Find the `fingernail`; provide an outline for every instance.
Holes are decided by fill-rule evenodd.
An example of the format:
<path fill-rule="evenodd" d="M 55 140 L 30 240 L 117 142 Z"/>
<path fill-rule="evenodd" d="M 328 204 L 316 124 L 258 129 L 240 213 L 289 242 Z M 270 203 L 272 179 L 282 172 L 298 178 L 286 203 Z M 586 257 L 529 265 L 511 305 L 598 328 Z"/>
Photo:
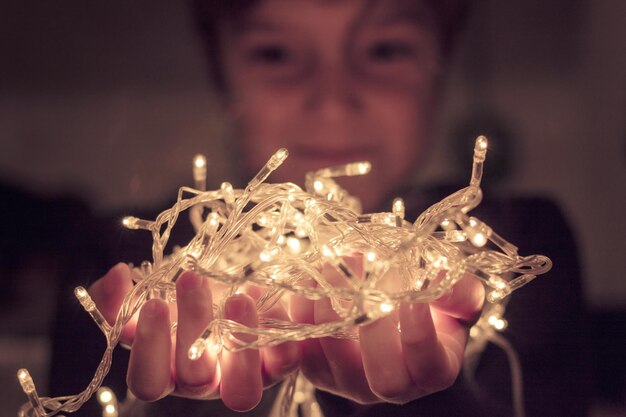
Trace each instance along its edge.
<path fill-rule="evenodd" d="M 241 295 L 234 295 L 227 300 L 225 306 L 225 317 L 231 319 L 235 319 L 235 320 L 244 316 L 248 313 L 250 302 L 245 296 Z"/>
<path fill-rule="evenodd" d="M 421 318 L 430 314 L 430 308 L 428 303 L 417 302 L 415 303 L 403 303 L 400 308 L 408 314 L 410 318 L 420 320 Z"/>
<path fill-rule="evenodd" d="M 187 272 L 179 278 L 181 288 L 186 291 L 189 291 L 203 287 L 204 278 L 203 277 L 192 272 Z"/>

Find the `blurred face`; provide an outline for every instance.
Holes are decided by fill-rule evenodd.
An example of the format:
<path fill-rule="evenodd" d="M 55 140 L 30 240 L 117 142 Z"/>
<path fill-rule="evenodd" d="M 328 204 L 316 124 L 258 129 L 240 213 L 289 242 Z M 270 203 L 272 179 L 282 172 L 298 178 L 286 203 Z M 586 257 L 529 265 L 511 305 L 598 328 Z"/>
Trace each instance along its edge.
<path fill-rule="evenodd" d="M 291 181 L 302 185 L 306 172 L 329 166 L 364 160 L 371 161 L 373 168 L 369 175 L 339 181 L 351 193 L 361 198 L 365 209 L 372 210 L 397 187 L 407 183 L 426 150 L 435 112 L 439 69 L 439 53 L 438 40 L 425 13 L 415 0 L 384 0 L 378 1 L 344 0 L 267 0 L 259 2 L 242 20 L 223 28 L 225 71 L 228 77 L 229 105 L 239 130 L 241 151 L 248 172 L 257 171 L 278 148 L 286 147 L 291 157 L 270 177 L 273 182 Z"/>

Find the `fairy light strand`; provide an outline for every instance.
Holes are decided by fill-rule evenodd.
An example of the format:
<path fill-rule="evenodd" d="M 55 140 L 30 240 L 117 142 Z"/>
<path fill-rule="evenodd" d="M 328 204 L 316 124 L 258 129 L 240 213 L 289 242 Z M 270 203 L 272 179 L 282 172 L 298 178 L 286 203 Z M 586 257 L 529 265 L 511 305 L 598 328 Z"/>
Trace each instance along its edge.
<path fill-rule="evenodd" d="M 199 359 L 207 348 L 214 354 L 225 348 L 232 351 L 273 346 L 286 342 L 325 337 L 358 339 L 355 328 L 390 314 L 402 302 L 431 302 L 446 293 L 467 273 L 481 280 L 486 290 L 486 301 L 481 317 L 471 330 L 468 351 L 479 349 L 496 332 L 506 329 L 503 302 L 511 293 L 551 268 L 551 261 L 543 255 L 520 256 L 516 247 L 497 234 L 483 221 L 467 215 L 483 199 L 480 185 L 487 148 L 487 138 L 476 138 L 470 184 L 428 208 L 412 223 L 406 219 L 404 201 L 396 198 L 389 212 L 361 214 L 359 201 L 335 182 L 335 177 L 367 174 L 371 168 L 369 162 L 358 162 L 319 170 L 305 175 L 305 190 L 292 183 L 267 184 L 264 180 L 289 157 L 286 148 L 277 151 L 244 189 L 234 189 L 230 183 L 223 183 L 218 190 L 206 191 L 206 157 L 195 156 L 193 167 L 195 188 L 181 187 L 175 204 L 152 220 L 125 217 L 122 222 L 127 228 L 149 231 L 153 236 L 152 260 L 131 269 L 135 285 L 125 298 L 113 326 L 106 322 L 84 288 L 78 287 L 74 293 L 103 332 L 108 346 L 91 381 L 84 391 L 76 395 L 56 398 L 39 397 L 26 370 L 19 370 L 18 378 L 29 400 L 19 411 L 19 417 L 47 417 L 77 410 L 99 389 L 111 366 L 112 351 L 119 342 L 122 328 L 149 298 L 156 296 L 175 303 L 175 282 L 182 272 L 190 270 L 210 280 L 213 288 L 221 288 L 221 298 L 214 295 L 215 318 L 188 349 L 190 359 Z M 266 292 L 256 301 L 260 313 L 295 295 L 313 300 L 328 298 L 339 317 L 337 321 L 319 324 L 308 324 L 260 317 L 260 327 L 251 328 L 223 317 L 225 298 L 250 286 L 262 287 Z M 185 245 L 166 255 L 164 249 L 179 215 L 188 210 L 196 235 Z M 293 412 L 291 394 L 296 393 L 296 379 L 290 377 L 282 410 Z M 325 265 L 329 265 L 344 285 L 331 281 Z M 308 400 L 313 410 L 320 407 Z M 313 279 L 317 286 L 307 285 Z"/>

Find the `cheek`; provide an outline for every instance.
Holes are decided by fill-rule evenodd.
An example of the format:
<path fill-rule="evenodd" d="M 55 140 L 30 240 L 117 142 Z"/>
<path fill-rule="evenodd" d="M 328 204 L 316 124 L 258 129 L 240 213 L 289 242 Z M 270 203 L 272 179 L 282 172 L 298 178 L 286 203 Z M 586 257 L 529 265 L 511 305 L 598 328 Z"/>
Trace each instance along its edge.
<path fill-rule="evenodd" d="M 414 94 L 397 94 L 391 97 L 377 99 L 377 119 L 380 124 L 381 135 L 384 139 L 384 146 L 382 154 L 384 158 L 382 170 L 390 183 L 406 182 L 406 176 L 412 173 L 417 163 L 424 157 L 427 152 L 430 141 L 433 114 L 428 100 L 421 99 Z"/>
<path fill-rule="evenodd" d="M 258 90 L 251 90 L 239 96 L 235 105 L 235 122 L 238 128 L 241 151 L 249 171 L 254 171 L 260 168 L 269 158 L 275 152 L 280 148 L 290 148 L 291 135 L 289 133 L 295 117 L 295 104 L 292 99 Z"/>

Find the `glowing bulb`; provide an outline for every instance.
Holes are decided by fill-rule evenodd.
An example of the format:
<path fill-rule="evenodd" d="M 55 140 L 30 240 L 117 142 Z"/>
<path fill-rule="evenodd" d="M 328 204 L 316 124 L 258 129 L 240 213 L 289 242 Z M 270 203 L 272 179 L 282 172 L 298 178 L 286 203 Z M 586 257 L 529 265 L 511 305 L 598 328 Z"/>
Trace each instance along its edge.
<path fill-rule="evenodd" d="M 113 396 L 110 390 L 105 388 L 102 388 L 99 393 L 99 394 L 98 398 L 100 402 L 105 404 L 111 402 L 113 398 Z"/>
<path fill-rule="evenodd" d="M 133 230 L 141 229 L 150 230 L 152 223 L 148 221 L 137 218 L 133 216 L 127 216 L 122 219 L 122 225 L 127 228 Z"/>
<path fill-rule="evenodd" d="M 273 170 L 277 168 L 281 164 L 285 161 L 289 154 L 288 150 L 284 148 L 281 148 L 271 157 L 270 161 L 270 165 L 271 165 Z"/>
<path fill-rule="evenodd" d="M 107 404 L 104 408 L 103 417 L 117 417 L 118 415 L 117 408 L 112 404 Z"/>
<path fill-rule="evenodd" d="M 46 412 L 36 391 L 34 383 L 27 369 L 23 368 L 17 371 L 18 380 L 21 386 L 23 391 L 26 395 L 29 401 L 31 406 L 35 411 L 37 416 L 42 417 L 46 415 Z"/>
<path fill-rule="evenodd" d="M 467 236 L 464 231 L 458 230 L 447 230 L 444 235 L 446 240 L 450 242 L 462 242 L 467 240 Z"/>
<path fill-rule="evenodd" d="M 318 193 L 322 193 L 322 192 L 324 189 L 324 184 L 319 180 L 315 180 L 313 184 L 314 190 Z"/>
<path fill-rule="evenodd" d="M 336 258 L 336 252 L 332 250 L 332 249 L 325 245 L 322 248 L 322 255 L 326 258 L 332 260 Z"/>
<path fill-rule="evenodd" d="M 488 280 L 488 284 L 492 286 L 499 290 L 504 290 L 509 286 L 507 282 L 503 279 L 497 276 L 493 275 L 491 275 Z"/>
<path fill-rule="evenodd" d="M 435 268 L 440 269 L 446 269 L 448 266 L 448 259 L 444 256 L 442 256 L 435 259 L 432 264 Z"/>
<path fill-rule="evenodd" d="M 95 308 L 95 304 L 84 287 L 80 286 L 75 288 L 75 295 L 79 301 L 86 311 L 91 311 Z"/>
<path fill-rule="evenodd" d="M 479 336 L 481 332 L 480 327 L 479 327 L 475 325 L 470 328 L 470 332 L 469 334 L 471 338 L 475 338 Z"/>
<path fill-rule="evenodd" d="M 405 215 L 405 207 L 404 200 L 401 198 L 395 198 L 392 205 L 392 210 L 394 214 L 402 219 L 404 219 Z"/>
<path fill-rule="evenodd" d="M 300 239 L 294 237 L 291 237 L 287 238 L 286 243 L 289 248 L 292 252 L 292 253 L 296 253 L 296 254 L 301 252 L 302 246 L 300 240 Z"/>
<path fill-rule="evenodd" d="M 219 216 L 218 214 L 213 212 L 208 217 L 208 221 L 210 226 L 213 228 L 219 225 Z"/>
<path fill-rule="evenodd" d="M 122 219 L 122 223 L 124 227 L 131 229 L 135 229 L 135 220 L 136 218 L 131 216 L 127 216 Z"/>
<path fill-rule="evenodd" d="M 287 150 L 283 148 L 278 150 L 252 179 L 248 184 L 247 189 L 246 187 L 247 192 L 250 192 L 256 188 L 260 184 L 275 170 L 282 164 L 289 154 Z"/>
<path fill-rule="evenodd" d="M 235 199 L 234 192 L 234 190 L 232 184 L 228 182 L 223 182 L 220 187 L 223 195 L 224 201 L 228 204 L 233 204 Z"/>
<path fill-rule="evenodd" d="M 220 354 L 223 348 L 223 344 L 218 340 L 214 340 L 216 341 L 212 341 L 209 345 L 209 351 L 211 354 L 216 356 Z"/>
<path fill-rule="evenodd" d="M 294 403 L 299 404 L 303 403 L 306 399 L 306 394 L 302 391 L 299 390 L 294 393 L 293 398 Z"/>
<path fill-rule="evenodd" d="M 371 171 L 371 164 L 368 162 L 359 162 L 357 165 L 357 171 L 359 175 L 364 175 Z"/>
<path fill-rule="evenodd" d="M 365 175 L 371 171 L 371 164 L 365 160 L 360 162 L 356 162 L 345 165 L 345 173 L 342 174 L 348 176 Z"/>
<path fill-rule="evenodd" d="M 382 313 L 387 314 L 391 312 L 394 308 L 393 304 L 385 302 L 379 304 L 379 308 Z"/>
<path fill-rule="evenodd" d="M 24 392 L 28 394 L 32 393 L 35 391 L 35 387 L 32 379 L 27 369 L 23 368 L 19 370 L 17 374 L 18 380 Z"/>
<path fill-rule="evenodd" d="M 102 331 L 106 334 L 111 329 L 109 324 L 101 313 L 97 308 L 94 302 L 86 290 L 81 286 L 75 288 L 75 295 L 80 303 L 83 307 L 90 315 Z"/>
<path fill-rule="evenodd" d="M 206 157 L 203 155 L 199 154 L 194 157 L 194 167 L 199 169 L 207 167 L 206 166 Z"/>
<path fill-rule="evenodd" d="M 477 247 L 481 247 L 485 245 L 487 242 L 487 240 L 484 234 L 480 233 L 477 233 L 473 235 L 471 240 L 473 244 Z"/>
<path fill-rule="evenodd" d="M 190 360 L 197 360 L 201 357 L 203 353 L 206 348 L 206 344 L 204 339 L 202 338 L 198 338 L 191 346 L 188 351 L 188 356 Z"/>
<path fill-rule="evenodd" d="M 474 146 L 480 150 L 486 150 L 488 146 L 488 141 L 486 137 L 481 135 L 476 140 L 476 145 Z"/>
<path fill-rule="evenodd" d="M 490 315 L 488 318 L 488 323 L 497 330 L 500 331 L 504 330 L 507 326 L 508 322 L 497 315 Z"/>
<path fill-rule="evenodd" d="M 496 303 L 500 301 L 507 296 L 510 292 L 508 292 L 504 290 L 495 290 L 490 292 L 489 292 L 486 297 L 488 302 L 492 303 Z"/>
<path fill-rule="evenodd" d="M 280 253 L 280 249 L 277 247 L 272 247 L 272 248 L 261 251 L 259 255 L 259 259 L 264 262 L 268 262 L 270 261 Z"/>
<path fill-rule="evenodd" d="M 496 330 L 500 331 L 504 330 L 507 326 L 507 324 L 506 320 L 500 319 L 498 319 L 493 325 Z"/>
<path fill-rule="evenodd" d="M 194 157 L 193 166 L 193 174 L 195 186 L 197 189 L 202 191 L 206 190 L 207 165 L 207 161 L 204 155 L 199 154 Z"/>

